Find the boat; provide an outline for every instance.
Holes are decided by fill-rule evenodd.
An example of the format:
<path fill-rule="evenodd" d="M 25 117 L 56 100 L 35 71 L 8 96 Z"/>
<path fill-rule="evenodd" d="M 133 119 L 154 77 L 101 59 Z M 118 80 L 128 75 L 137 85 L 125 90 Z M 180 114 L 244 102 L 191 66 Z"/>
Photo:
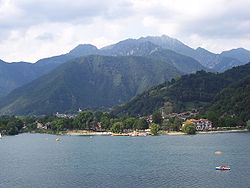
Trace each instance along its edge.
<path fill-rule="evenodd" d="M 222 165 L 224 166 L 218 166 L 217 165 L 216 170 L 230 170 L 230 167 L 226 165 Z"/>
<path fill-rule="evenodd" d="M 60 138 L 56 138 L 56 141 L 60 141 L 61 139 Z"/>
<path fill-rule="evenodd" d="M 220 151 L 216 151 L 215 153 L 216 155 L 220 155 L 224 153 Z"/>
<path fill-rule="evenodd" d="M 2 136 L 0 132 L 0 139 L 2 139 Z"/>

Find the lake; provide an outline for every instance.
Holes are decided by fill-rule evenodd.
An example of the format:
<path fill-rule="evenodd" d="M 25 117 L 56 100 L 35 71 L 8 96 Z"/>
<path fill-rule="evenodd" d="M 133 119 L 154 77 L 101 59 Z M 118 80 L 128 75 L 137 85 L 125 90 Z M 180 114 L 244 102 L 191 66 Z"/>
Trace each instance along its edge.
<path fill-rule="evenodd" d="M 129 188 L 138 187 L 142 188 L 175 187 L 228 187 L 232 188 L 239 187 L 250 187 L 250 133 L 230 133 L 228 134 L 212 134 L 189 136 L 125 137 L 97 136 L 93 137 L 83 136 L 60 136 L 41 134 L 22 134 L 15 136 L 7 136 L 0 140 L 0 187 L 23 187 L 27 188 L 40 187 L 108 187 L 110 188 L 115 187 Z M 227 164 L 231 166 L 231 171 L 216 171 L 215 167 L 223 164 Z M 214 151 L 222 151 L 223 155 L 215 155 Z M 62 141 L 55 141 L 58 136 Z"/>

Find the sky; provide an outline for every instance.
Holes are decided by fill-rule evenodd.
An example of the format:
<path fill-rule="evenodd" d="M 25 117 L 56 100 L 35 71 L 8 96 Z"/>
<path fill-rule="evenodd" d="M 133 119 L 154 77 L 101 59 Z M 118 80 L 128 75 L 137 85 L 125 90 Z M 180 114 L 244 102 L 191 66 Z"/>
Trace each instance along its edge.
<path fill-rule="evenodd" d="M 194 48 L 201 47 L 205 48 L 215 53 L 220 53 L 221 51 L 239 47 L 250 49 L 250 16 L 249 12 L 250 0 L 140 0 L 0 0 L 0 59 L 9 62 L 20 61 L 35 62 L 39 59 L 61 54 L 68 52 L 79 44 L 91 43 L 99 48 L 107 45 L 115 43 L 128 38 L 139 38 L 143 36 L 159 36 L 164 34 L 177 39 Z"/>

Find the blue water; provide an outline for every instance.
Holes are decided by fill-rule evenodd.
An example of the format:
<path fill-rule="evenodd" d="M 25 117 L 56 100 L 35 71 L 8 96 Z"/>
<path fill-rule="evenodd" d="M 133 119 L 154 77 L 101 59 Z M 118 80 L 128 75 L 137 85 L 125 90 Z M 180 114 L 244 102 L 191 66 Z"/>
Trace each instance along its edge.
<path fill-rule="evenodd" d="M 234 188 L 239 187 L 250 187 L 250 133 L 232 133 L 230 134 L 221 134 L 186 136 L 133 137 L 112 137 L 98 136 L 94 137 L 78 136 L 60 136 L 61 141 L 56 143 L 55 139 L 59 136 L 36 134 L 23 134 L 16 136 L 3 137 L 0 141 L 0 187 L 44 187 L 119 187 L 129 188 L 138 187 L 144 188 L 173 187 L 230 187 Z M 224 172 L 216 171 L 215 167 L 222 164 L 230 164 L 231 171 Z M 215 155 L 214 152 L 218 150 L 223 151 L 223 155 Z"/>

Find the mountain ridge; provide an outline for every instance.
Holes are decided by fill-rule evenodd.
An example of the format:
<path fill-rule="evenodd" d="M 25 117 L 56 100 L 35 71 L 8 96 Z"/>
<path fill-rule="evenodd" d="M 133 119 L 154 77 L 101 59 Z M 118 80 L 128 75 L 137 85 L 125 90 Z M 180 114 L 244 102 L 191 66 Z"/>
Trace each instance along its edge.
<path fill-rule="evenodd" d="M 1 63 L 0 86 L 0 97 L 3 97 L 13 90 L 30 82 L 48 73 L 63 64 L 77 57 L 89 55 L 93 54 L 96 55 L 125 56 L 144 56 L 158 58 L 169 64 L 173 65 L 180 71 L 187 74 L 193 73 L 200 70 L 212 71 L 209 65 L 210 62 L 215 62 L 212 67 L 214 71 L 222 72 L 232 67 L 244 64 L 246 59 L 250 58 L 250 51 L 240 48 L 222 52 L 221 54 L 215 54 L 199 47 L 195 50 L 178 40 L 165 35 L 161 36 L 152 36 L 142 37 L 138 39 L 127 39 L 100 49 L 93 45 L 89 44 L 78 45 L 68 53 L 56 56 L 41 59 L 33 64 L 28 63 L 26 64 L 10 65 L 14 63 Z M 173 56 L 175 56 L 175 60 L 173 60 Z M 14 75 L 11 77 L 7 75 Z"/>
<path fill-rule="evenodd" d="M 176 68 L 161 61 L 156 61 L 155 59 L 136 56 L 122 57 L 92 55 L 85 57 L 77 58 L 72 61 L 62 65 L 60 67 L 30 83 L 14 90 L 0 101 L 0 114 L 46 114 L 58 112 L 62 112 L 79 109 L 79 107 L 83 109 L 90 108 L 108 108 L 128 100 L 132 97 L 155 85 L 163 82 L 181 74 Z"/>

